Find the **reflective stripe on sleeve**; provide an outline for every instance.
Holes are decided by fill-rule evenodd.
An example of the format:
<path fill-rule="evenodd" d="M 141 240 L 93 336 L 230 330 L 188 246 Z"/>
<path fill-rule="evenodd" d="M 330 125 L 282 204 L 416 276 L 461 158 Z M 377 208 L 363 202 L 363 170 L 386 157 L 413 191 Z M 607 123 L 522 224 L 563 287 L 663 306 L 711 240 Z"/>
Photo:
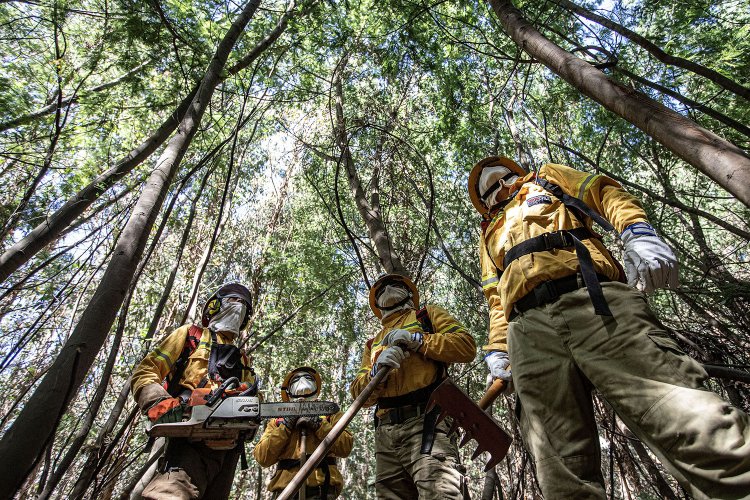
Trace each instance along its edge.
<path fill-rule="evenodd" d="M 591 174 L 583 180 L 580 186 L 578 193 L 578 198 L 582 200 L 584 199 L 585 192 L 588 187 L 592 182 L 592 181 L 601 176 L 598 174 Z"/>
<path fill-rule="evenodd" d="M 152 352 L 152 353 L 158 362 L 159 361 L 166 362 L 168 366 L 170 371 L 171 371 L 172 368 L 174 363 L 171 360 L 169 356 L 161 351 L 157 348 L 152 351 Z"/>
<path fill-rule="evenodd" d="M 498 277 L 496 276 L 492 276 L 482 281 L 481 283 L 483 290 L 496 286 L 496 285 L 499 281 Z"/>

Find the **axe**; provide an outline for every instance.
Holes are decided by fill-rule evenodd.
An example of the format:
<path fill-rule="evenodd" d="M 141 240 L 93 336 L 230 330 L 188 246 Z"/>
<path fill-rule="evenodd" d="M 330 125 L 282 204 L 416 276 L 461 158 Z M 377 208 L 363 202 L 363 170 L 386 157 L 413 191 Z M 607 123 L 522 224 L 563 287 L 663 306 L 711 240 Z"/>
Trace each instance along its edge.
<path fill-rule="evenodd" d="M 512 439 L 508 433 L 489 415 L 484 411 L 505 390 L 506 382 L 500 379 L 495 380 L 480 401 L 476 403 L 462 390 L 453 383 L 449 377 L 433 391 L 426 412 L 430 410 L 437 405 L 440 411 L 437 421 L 439 422 L 448 416 L 453 417 L 453 423 L 450 429 L 449 434 L 455 431 L 458 427 L 462 427 L 465 432 L 459 446 L 463 447 L 473 438 L 479 443 L 471 459 L 473 460 L 480 454 L 485 451 L 490 453 L 490 458 L 485 467 L 485 471 L 489 470 L 500 462 L 508 452 Z"/>

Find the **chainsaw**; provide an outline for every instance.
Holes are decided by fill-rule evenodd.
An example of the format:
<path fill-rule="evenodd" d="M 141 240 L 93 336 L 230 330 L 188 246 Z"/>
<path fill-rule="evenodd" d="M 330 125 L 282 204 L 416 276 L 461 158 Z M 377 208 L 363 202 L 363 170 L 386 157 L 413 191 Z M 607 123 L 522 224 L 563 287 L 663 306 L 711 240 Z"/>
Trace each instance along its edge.
<path fill-rule="evenodd" d="M 150 437 L 183 437 L 200 440 L 218 440 L 236 437 L 238 433 L 255 433 L 262 419 L 275 418 L 331 415 L 339 412 L 339 406 L 335 402 L 319 401 L 311 401 L 264 403 L 256 395 L 248 395 L 249 391 L 256 392 L 256 388 L 244 389 L 235 376 L 223 382 L 219 388 L 213 390 L 202 388 L 193 390 L 187 403 L 182 406 L 182 421 L 165 423 L 158 420 L 154 423 L 148 422 L 146 430 Z"/>

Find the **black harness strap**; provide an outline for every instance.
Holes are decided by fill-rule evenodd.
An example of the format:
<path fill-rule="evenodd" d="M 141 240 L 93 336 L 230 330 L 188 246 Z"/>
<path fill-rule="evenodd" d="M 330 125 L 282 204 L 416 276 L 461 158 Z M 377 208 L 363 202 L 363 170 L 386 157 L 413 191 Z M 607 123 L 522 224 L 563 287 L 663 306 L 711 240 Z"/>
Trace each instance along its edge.
<path fill-rule="evenodd" d="M 538 184 L 558 198 L 566 207 L 571 208 L 574 213 L 581 223 L 585 226 L 582 215 L 589 217 L 606 231 L 613 231 L 614 227 L 610 222 L 595 211 L 582 200 L 576 197 L 569 195 L 563 191 L 561 187 L 542 178 L 537 179 Z"/>
<path fill-rule="evenodd" d="M 552 250 L 575 246 L 575 241 L 591 238 L 593 235 L 586 227 L 581 227 L 570 230 L 566 230 L 554 231 L 530 238 L 514 246 L 506 252 L 503 261 L 503 268 L 506 270 L 510 263 L 524 256 L 532 253 Z"/>
<path fill-rule="evenodd" d="M 583 240 L 599 237 L 586 226 L 585 218 L 589 217 L 607 231 L 615 230 L 612 224 L 581 200 L 564 192 L 561 187 L 542 178 L 537 178 L 537 183 L 561 201 L 565 207 L 569 209 L 583 226 L 575 229 L 549 232 L 526 240 L 514 246 L 507 251 L 503 260 L 503 270 L 507 268 L 511 263 L 521 257 L 532 253 L 574 247 L 580 263 L 581 274 L 584 283 L 587 288 L 596 314 L 602 316 L 613 316 L 604 296 L 588 247 L 583 244 Z M 497 267 L 497 274 L 499 279 L 503 271 Z"/>

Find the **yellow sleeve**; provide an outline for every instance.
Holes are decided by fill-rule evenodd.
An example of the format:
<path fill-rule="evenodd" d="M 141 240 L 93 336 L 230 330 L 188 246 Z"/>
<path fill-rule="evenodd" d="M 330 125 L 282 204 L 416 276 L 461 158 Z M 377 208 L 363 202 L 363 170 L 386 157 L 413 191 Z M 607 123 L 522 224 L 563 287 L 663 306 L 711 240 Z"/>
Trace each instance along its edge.
<path fill-rule="evenodd" d="M 275 418 L 268 421 L 263 434 L 253 450 L 253 455 L 258 463 L 263 467 L 269 467 L 277 463 L 281 455 L 285 449 L 293 433 L 283 423 L 279 424 Z"/>
<path fill-rule="evenodd" d="M 483 346 L 483 351 L 500 351 L 507 352 L 507 329 L 508 325 L 501 301 L 500 293 L 497 288 L 499 283 L 497 275 L 497 269 L 487 253 L 483 232 L 480 236 L 479 253 L 480 267 L 482 274 L 482 286 L 484 295 L 488 303 L 489 315 L 489 326 L 488 341 L 487 345 Z"/>
<path fill-rule="evenodd" d="M 427 358 L 448 363 L 464 363 L 471 362 L 476 354 L 476 345 L 471 333 L 445 310 L 435 305 L 427 305 L 427 310 L 435 333 L 424 333 L 423 344 L 420 350 Z"/>
<path fill-rule="evenodd" d="M 371 346 L 373 339 L 371 339 L 367 342 L 362 358 L 360 368 L 355 379 L 350 385 L 350 393 L 353 399 L 357 398 L 371 380 L 370 373 L 372 369 L 371 358 Z M 383 389 L 383 384 L 381 384 L 370 396 L 365 402 L 363 406 L 366 407 L 370 407 L 374 405 Z"/>
<path fill-rule="evenodd" d="M 132 376 L 131 385 L 131 390 L 134 397 L 137 401 L 141 389 L 147 385 L 154 383 L 161 384 L 167 375 L 169 374 L 183 349 L 190 325 L 184 325 L 173 332 L 157 347 L 147 355 L 135 369 Z"/>
<path fill-rule="evenodd" d="M 562 165 L 548 164 L 543 167 L 543 177 L 559 185 L 567 193 L 580 199 L 612 223 L 618 233 L 622 233 L 627 226 L 637 222 L 647 222 L 647 218 L 644 210 L 638 199 L 623 189 L 619 183 L 605 175 L 582 172 Z"/>
<path fill-rule="evenodd" d="M 351 452 L 353 445 L 353 435 L 345 428 L 330 448 L 328 455 L 343 458 L 347 457 Z M 322 441 L 329 434 L 333 427 L 340 419 L 343 415 L 342 411 L 329 417 L 323 417 L 320 426 L 316 432 L 316 436 Z"/>

